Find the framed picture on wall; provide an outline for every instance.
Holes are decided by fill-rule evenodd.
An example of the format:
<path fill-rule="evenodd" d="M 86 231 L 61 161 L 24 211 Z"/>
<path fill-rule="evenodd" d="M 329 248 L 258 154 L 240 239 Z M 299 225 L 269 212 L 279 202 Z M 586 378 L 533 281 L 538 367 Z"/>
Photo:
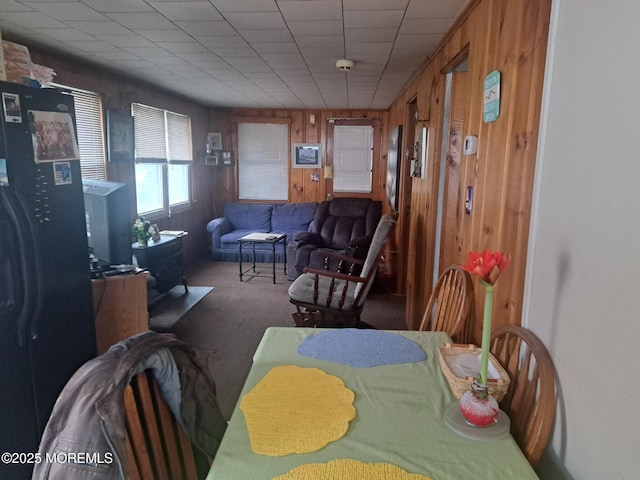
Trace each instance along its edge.
<path fill-rule="evenodd" d="M 292 146 L 292 162 L 294 168 L 321 168 L 321 144 L 317 143 L 294 143 Z"/>
<path fill-rule="evenodd" d="M 221 152 L 212 152 L 206 155 L 205 158 L 205 165 L 210 166 L 215 166 L 222 165 L 221 154 Z"/>
<path fill-rule="evenodd" d="M 219 132 L 209 132 L 207 136 L 207 151 L 208 153 L 212 151 L 218 150 L 222 150 L 222 134 Z"/>
<path fill-rule="evenodd" d="M 109 161 L 133 161 L 135 153 L 134 132 L 134 117 L 127 112 L 122 110 L 107 110 L 107 123 L 108 155 Z"/>

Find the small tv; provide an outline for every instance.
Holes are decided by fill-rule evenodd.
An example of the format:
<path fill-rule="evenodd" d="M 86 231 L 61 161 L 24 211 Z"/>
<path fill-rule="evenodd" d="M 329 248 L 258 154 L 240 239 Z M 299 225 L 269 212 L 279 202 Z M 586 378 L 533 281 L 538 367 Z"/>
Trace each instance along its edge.
<path fill-rule="evenodd" d="M 83 184 L 86 224 L 89 250 L 97 259 L 100 267 L 109 267 L 113 265 L 131 264 L 132 255 L 131 246 L 131 229 L 129 203 L 129 186 L 124 183 L 102 180 L 82 179 Z"/>

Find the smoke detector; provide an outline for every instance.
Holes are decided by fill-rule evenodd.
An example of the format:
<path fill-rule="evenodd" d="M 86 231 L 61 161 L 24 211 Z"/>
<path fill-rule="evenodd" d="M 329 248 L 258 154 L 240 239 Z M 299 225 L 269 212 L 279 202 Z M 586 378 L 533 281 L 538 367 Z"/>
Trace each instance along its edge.
<path fill-rule="evenodd" d="M 351 70 L 354 66 L 354 62 L 350 60 L 342 59 L 343 60 L 339 60 L 336 62 L 336 66 L 339 70 L 347 72 Z"/>

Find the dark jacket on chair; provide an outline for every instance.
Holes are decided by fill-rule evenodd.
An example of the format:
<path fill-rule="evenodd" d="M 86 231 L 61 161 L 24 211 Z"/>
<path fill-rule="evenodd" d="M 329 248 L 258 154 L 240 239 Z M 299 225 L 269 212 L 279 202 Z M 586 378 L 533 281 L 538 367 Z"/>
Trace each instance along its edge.
<path fill-rule="evenodd" d="M 34 467 L 33 479 L 63 480 L 74 479 L 125 479 L 127 457 L 125 417 L 123 393 L 133 376 L 146 369 L 151 369 L 158 384 L 172 411 L 194 444 L 212 458 L 217 450 L 226 426 L 215 398 L 215 387 L 207 372 L 202 353 L 180 341 L 173 334 L 160 334 L 149 331 L 118 343 L 102 355 L 84 364 L 71 378 L 58 398 L 44 432 L 39 449 L 42 461 Z M 59 463 L 46 460 L 52 458 L 63 460 Z"/>

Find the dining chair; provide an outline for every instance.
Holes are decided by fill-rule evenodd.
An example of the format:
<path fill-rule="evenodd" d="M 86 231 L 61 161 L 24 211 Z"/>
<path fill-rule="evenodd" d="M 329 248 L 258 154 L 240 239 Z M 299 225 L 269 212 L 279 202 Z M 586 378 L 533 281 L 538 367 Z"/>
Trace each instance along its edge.
<path fill-rule="evenodd" d="M 352 327 L 358 325 L 366 298 L 372 286 L 383 251 L 392 227 L 396 222 L 396 214 L 386 214 L 380 220 L 375 231 L 365 260 L 338 254 L 329 250 L 323 253 L 335 260 L 326 264 L 337 263 L 340 270 L 336 272 L 320 268 L 306 267 L 303 272 L 290 286 L 288 291 L 290 300 L 296 307 L 296 311 L 292 315 L 296 326 L 315 327 Z"/>
<path fill-rule="evenodd" d="M 532 466 L 537 464 L 549 440 L 554 420 L 556 403 L 555 396 L 555 375 L 552 360 L 545 346 L 534 333 L 522 327 L 508 324 L 493 331 L 491 337 L 491 352 L 506 370 L 510 378 L 509 388 L 499 407 L 509 416 L 511 424 L 511 433 Z"/>
<path fill-rule="evenodd" d="M 203 470 L 207 471 L 211 461 L 203 455 L 197 455 L 188 436 L 171 412 L 151 372 L 147 370 L 135 375 L 125 390 L 124 397 L 127 436 L 126 440 L 127 456 L 127 478 L 133 480 L 155 479 L 160 480 L 191 480 L 201 478 Z"/>
<path fill-rule="evenodd" d="M 458 265 L 451 265 L 441 274 L 431 294 L 421 323 L 418 330 L 444 331 L 453 341 L 459 343 L 469 342 L 467 325 L 473 297 L 473 284 L 469 273 L 464 270 Z"/>

